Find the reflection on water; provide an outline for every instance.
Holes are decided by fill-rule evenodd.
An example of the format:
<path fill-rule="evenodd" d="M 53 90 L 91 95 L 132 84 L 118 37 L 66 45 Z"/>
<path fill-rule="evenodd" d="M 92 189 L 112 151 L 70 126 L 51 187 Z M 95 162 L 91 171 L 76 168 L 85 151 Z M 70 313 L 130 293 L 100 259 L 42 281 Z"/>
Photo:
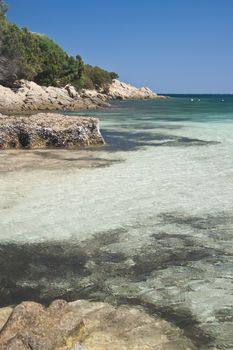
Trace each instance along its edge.
<path fill-rule="evenodd" d="M 116 104 L 116 108 L 99 113 L 107 145 L 103 147 L 72 151 L 59 150 L 37 151 L 8 151 L 0 154 L 0 190 L 1 194 L 0 211 L 0 265 L 0 297 L 1 305 L 16 303 L 28 299 L 49 303 L 53 298 L 106 300 L 116 304 L 126 303 L 136 305 L 140 304 L 151 314 L 155 313 L 179 326 L 196 344 L 198 349 L 232 349 L 233 305 L 233 250 L 232 246 L 233 226 L 233 204 L 232 200 L 233 180 L 232 160 L 233 148 L 233 126 L 231 122 L 233 107 L 233 98 L 227 97 L 225 106 L 218 101 L 219 97 L 207 97 L 190 104 L 190 98 L 181 98 L 164 101 L 130 102 Z"/>

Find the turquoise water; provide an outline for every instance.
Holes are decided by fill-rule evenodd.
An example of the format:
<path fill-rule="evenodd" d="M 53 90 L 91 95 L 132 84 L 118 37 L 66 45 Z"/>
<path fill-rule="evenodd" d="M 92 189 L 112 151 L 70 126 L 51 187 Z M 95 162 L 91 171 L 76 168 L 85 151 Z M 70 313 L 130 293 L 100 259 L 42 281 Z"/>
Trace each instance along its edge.
<path fill-rule="evenodd" d="M 114 102 L 112 108 L 83 114 L 99 116 L 101 128 L 107 144 L 103 147 L 72 151 L 8 151 L 0 154 L 0 186 L 1 198 L 0 207 L 1 273 L 1 305 L 15 303 L 25 299 L 39 300 L 46 303 L 57 297 L 69 299 L 85 298 L 138 305 L 143 305 L 148 312 L 158 314 L 182 328 L 187 336 L 194 341 L 198 349 L 233 349 L 233 244 L 233 96 L 229 95 L 203 96 L 180 96 L 166 100 L 150 101 L 130 101 Z"/>

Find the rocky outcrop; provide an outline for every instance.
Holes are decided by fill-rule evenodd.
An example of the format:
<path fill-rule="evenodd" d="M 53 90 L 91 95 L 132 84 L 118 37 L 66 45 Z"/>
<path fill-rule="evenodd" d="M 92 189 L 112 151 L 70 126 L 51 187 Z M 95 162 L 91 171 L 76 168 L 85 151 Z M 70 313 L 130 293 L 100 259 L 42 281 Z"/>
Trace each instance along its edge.
<path fill-rule="evenodd" d="M 172 326 L 168 323 L 158 318 L 150 317 L 141 310 L 124 306 L 117 308 L 105 303 L 83 301 L 83 300 L 68 303 L 62 300 L 55 300 L 46 310 L 42 305 L 32 302 L 23 302 L 10 312 L 4 311 L 5 319 L 5 323 L 0 332 L 0 349 L 3 350 L 113 350 L 125 349 L 130 350 L 190 350 L 195 349 L 194 345 L 186 338 L 185 338 L 180 330 Z"/>
<path fill-rule="evenodd" d="M 166 98 L 166 97 L 158 95 L 148 88 L 146 87 L 137 88 L 129 84 L 120 81 L 115 79 L 110 86 L 108 92 L 108 97 L 112 99 L 120 99 L 124 100 L 129 99 L 151 99 Z"/>
<path fill-rule="evenodd" d="M 160 96 L 153 92 L 148 88 L 138 88 L 114 79 L 107 92 L 105 91 L 87 90 L 83 89 L 79 94 L 72 85 L 66 85 L 64 88 L 40 86 L 32 81 L 20 80 L 19 81 L 15 81 L 11 88 L 0 85 L 0 113 L 11 113 L 25 111 L 33 111 L 50 110 L 54 111 L 59 110 L 77 110 L 94 109 L 109 106 L 108 101 L 114 99 L 119 99 L 123 100 L 128 99 L 152 99 L 165 98 L 164 96 Z"/>
<path fill-rule="evenodd" d="M 65 86 L 64 88 L 50 87 L 46 87 L 40 86 L 33 82 L 24 80 L 14 82 L 13 88 L 8 88 L 0 85 L 0 112 L 5 113 L 10 113 L 23 111 L 56 110 L 71 110 L 94 109 L 100 107 L 105 107 L 109 105 L 104 100 L 97 97 L 91 98 L 87 97 L 81 97 L 74 87 L 70 85 Z"/>
<path fill-rule="evenodd" d="M 68 116 L 49 113 L 41 113 L 29 116 L 8 116 L 0 115 L 0 149 L 17 148 L 25 148 L 29 149 L 42 148 L 59 148 L 72 148 L 90 145 L 103 144 L 104 142 L 99 130 L 99 121 L 95 118 L 84 118 L 73 116 Z"/>
<path fill-rule="evenodd" d="M 102 100 L 102 101 L 106 101 L 111 99 L 112 98 L 105 93 L 100 91 L 87 89 L 82 89 L 82 91 L 80 93 L 81 97 L 86 98 L 88 98 L 94 101 L 95 101 L 96 98 Z"/>

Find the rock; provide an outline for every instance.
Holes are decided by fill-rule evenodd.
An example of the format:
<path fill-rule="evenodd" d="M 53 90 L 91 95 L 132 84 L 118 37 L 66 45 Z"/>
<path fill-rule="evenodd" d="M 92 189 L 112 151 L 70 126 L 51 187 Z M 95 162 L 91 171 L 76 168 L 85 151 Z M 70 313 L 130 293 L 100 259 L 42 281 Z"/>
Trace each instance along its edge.
<path fill-rule="evenodd" d="M 82 146 L 100 144 L 105 143 L 99 130 L 99 121 L 95 118 L 86 118 L 71 116 L 60 115 L 51 113 L 40 113 L 29 116 L 5 116 L 0 114 L 0 149 L 19 148 L 25 148 L 29 149 L 54 147 L 67 148 L 72 148 Z"/>
<path fill-rule="evenodd" d="M 122 100 L 129 99 L 150 99 L 165 98 L 164 96 L 160 96 L 158 95 L 148 88 L 143 87 L 141 88 L 137 88 L 129 84 L 127 84 L 118 80 L 114 79 L 108 90 L 108 96 L 112 99 L 124 99 Z"/>
<path fill-rule="evenodd" d="M 1 330 L 7 321 L 13 310 L 11 307 L 7 307 L 0 309 L 0 332 Z"/>
<path fill-rule="evenodd" d="M 68 84 L 64 87 L 65 91 L 66 89 L 68 93 L 71 98 L 79 98 L 80 96 L 76 90 L 72 85 Z"/>
<path fill-rule="evenodd" d="M 114 79 L 108 90 L 109 92 L 84 89 L 79 94 L 73 86 L 69 84 L 63 88 L 53 87 L 52 86 L 46 87 L 40 86 L 34 82 L 25 80 L 19 80 L 14 82 L 11 89 L 0 85 L 0 112 L 5 113 L 10 113 L 23 111 L 56 110 L 70 110 L 93 109 L 110 106 L 106 101 L 113 99 L 150 99 L 165 98 L 164 96 L 160 96 L 153 92 L 148 88 L 138 88 L 122 82 Z"/>
<path fill-rule="evenodd" d="M 81 96 L 84 98 L 89 98 L 93 100 L 96 99 L 100 99 L 104 101 L 107 101 L 109 98 L 109 96 L 101 92 L 96 91 L 98 90 L 83 89 L 81 93 Z"/>
<path fill-rule="evenodd" d="M 117 350 L 121 349 L 134 350 L 157 350 L 190 350 L 195 349 L 194 345 L 185 337 L 179 329 L 158 318 L 151 317 L 141 310 L 124 306 L 116 308 L 106 303 L 82 301 L 68 303 L 62 300 L 56 300 L 46 310 L 42 305 L 32 302 L 24 302 L 15 307 L 0 334 L 0 349 L 5 350 L 91 350 L 99 349 L 104 350 Z"/>
<path fill-rule="evenodd" d="M 40 86 L 32 81 L 22 80 L 15 81 L 11 89 L 0 85 L 0 112 L 5 113 L 10 113 L 24 111 L 53 110 L 70 110 L 91 109 L 95 109 L 99 107 L 105 107 L 109 105 L 102 99 L 97 96 L 93 99 L 88 96 L 80 97 L 80 96 L 73 86 L 67 84 L 65 88 L 51 87 L 52 86 L 46 87 Z"/>
<path fill-rule="evenodd" d="M 4 87 L 0 85 L 0 111 L 8 111 L 13 110 L 17 111 L 22 110 L 23 106 L 23 101 L 21 97 L 21 96 L 16 95 L 10 88 Z"/>
<path fill-rule="evenodd" d="M 114 79 L 108 89 L 104 91 L 100 91 L 84 89 L 83 90 L 81 94 L 82 97 L 88 97 L 91 99 L 96 98 L 96 97 L 105 101 L 113 99 L 113 100 L 117 99 L 121 100 L 134 99 L 150 99 L 165 98 L 164 96 L 160 96 L 158 95 L 148 88 L 144 87 L 140 88 L 137 88 L 129 84 L 127 84 L 118 80 Z"/>

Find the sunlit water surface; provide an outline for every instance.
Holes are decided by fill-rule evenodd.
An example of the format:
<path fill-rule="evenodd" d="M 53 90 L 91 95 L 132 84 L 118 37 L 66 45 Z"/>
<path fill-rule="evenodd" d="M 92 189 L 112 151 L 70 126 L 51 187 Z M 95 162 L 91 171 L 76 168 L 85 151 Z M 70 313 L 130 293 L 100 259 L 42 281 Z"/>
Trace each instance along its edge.
<path fill-rule="evenodd" d="M 1 306 L 27 299 L 39 300 L 46 303 L 57 297 L 69 299 L 84 298 L 144 306 L 149 313 L 156 313 L 184 329 L 185 334 L 193 340 L 199 349 L 233 349 L 233 96 L 181 96 L 165 100 L 114 103 L 111 109 L 85 114 L 98 116 L 107 145 L 102 147 L 73 151 L 65 150 L 9 151 L 0 153 L 0 265 L 0 296 Z"/>

